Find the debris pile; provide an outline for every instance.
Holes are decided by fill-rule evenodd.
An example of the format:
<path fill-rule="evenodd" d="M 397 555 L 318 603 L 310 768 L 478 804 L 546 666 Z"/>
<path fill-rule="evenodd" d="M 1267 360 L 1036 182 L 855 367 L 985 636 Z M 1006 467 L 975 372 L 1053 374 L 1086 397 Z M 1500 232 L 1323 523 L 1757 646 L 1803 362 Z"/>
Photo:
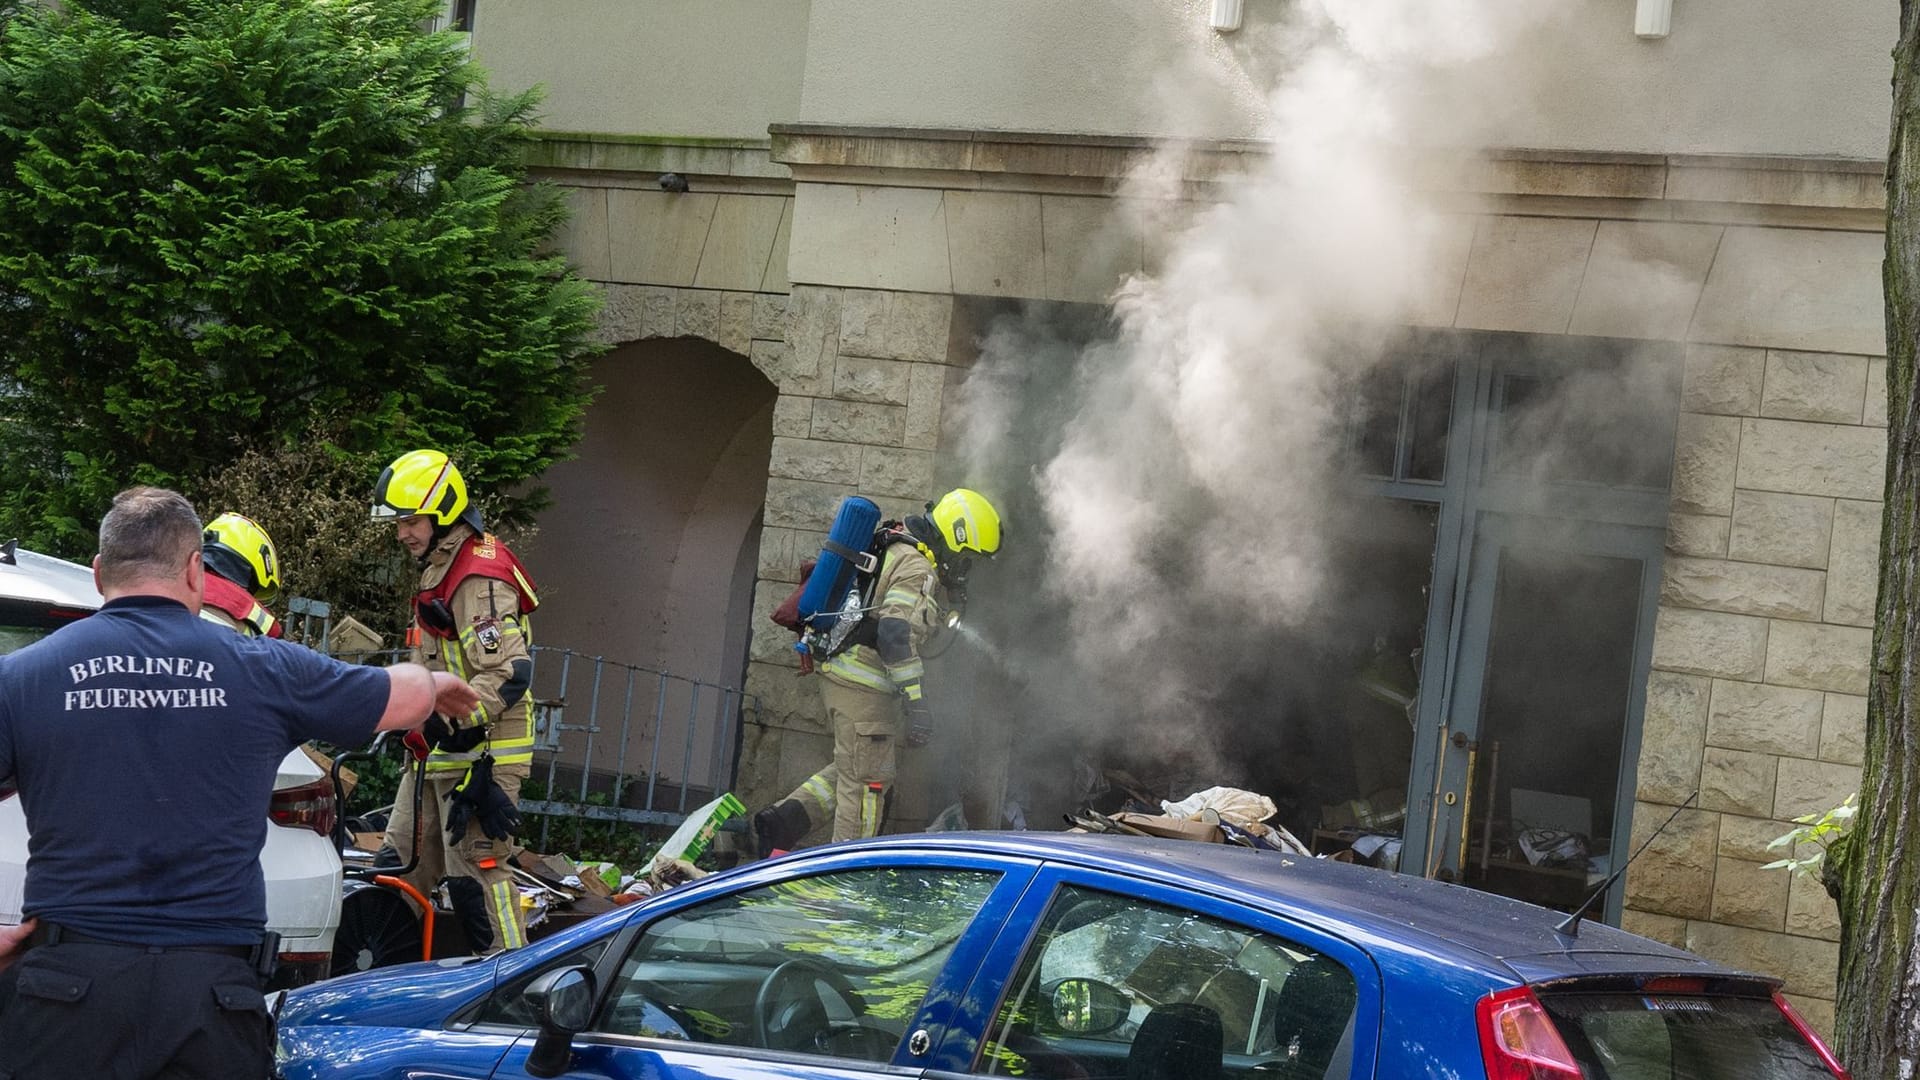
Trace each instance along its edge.
<path fill-rule="evenodd" d="M 510 854 L 510 868 L 518 888 L 530 938 L 536 938 L 591 917 L 708 875 L 695 864 L 713 846 L 716 835 L 732 820 L 744 816 L 746 807 L 729 792 L 692 812 L 644 866 L 630 872 L 609 861 L 575 861 L 565 854 L 545 854 L 516 846 Z M 378 831 L 353 834 L 353 845 L 342 854 L 348 866 L 377 871 L 383 837 Z M 435 905 L 444 912 L 452 909 L 444 896 L 435 896 Z"/>
<path fill-rule="evenodd" d="M 1111 788 L 1127 793 L 1121 809 L 1104 814 L 1087 804 L 1065 817 L 1071 831 L 1116 833 L 1173 838 L 1201 842 L 1236 844 L 1255 849 L 1307 856 L 1310 850 L 1292 832 L 1273 820 L 1278 809 L 1268 796 L 1235 788 L 1217 786 L 1198 791 L 1178 801 L 1156 799 L 1140 790 L 1138 782 L 1120 770 L 1108 770 L 1105 778 Z"/>

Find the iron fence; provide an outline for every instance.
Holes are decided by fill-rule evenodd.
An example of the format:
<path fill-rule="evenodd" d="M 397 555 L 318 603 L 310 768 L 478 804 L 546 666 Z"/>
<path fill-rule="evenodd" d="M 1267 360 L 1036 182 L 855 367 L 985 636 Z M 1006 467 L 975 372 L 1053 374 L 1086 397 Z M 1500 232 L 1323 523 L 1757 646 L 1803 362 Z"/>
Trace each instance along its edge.
<path fill-rule="evenodd" d="M 555 817 L 667 826 L 679 825 L 689 811 L 732 788 L 742 721 L 758 712 L 758 700 L 738 688 L 568 650 L 536 646 L 535 700 L 536 776 L 544 775 L 544 798 L 521 801 L 521 812 L 545 815 L 540 839 L 543 845 Z M 609 771 L 602 756 L 610 745 L 613 762 Z"/>
<path fill-rule="evenodd" d="M 556 820 L 616 822 L 637 826 L 677 826 L 694 809 L 733 787 L 742 723 L 759 712 L 759 700 L 738 688 L 562 648 L 533 646 L 534 779 L 539 785 L 518 803 L 521 813 L 541 816 L 538 835 L 524 838 L 546 851 Z M 406 649 L 336 654 L 343 660 L 384 665 L 407 659 Z"/>

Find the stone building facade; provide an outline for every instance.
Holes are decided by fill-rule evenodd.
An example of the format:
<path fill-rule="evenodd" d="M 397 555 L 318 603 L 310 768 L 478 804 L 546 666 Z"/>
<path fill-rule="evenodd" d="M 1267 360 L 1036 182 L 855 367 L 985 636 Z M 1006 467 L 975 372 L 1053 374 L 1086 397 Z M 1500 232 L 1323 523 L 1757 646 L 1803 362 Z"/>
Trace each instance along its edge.
<path fill-rule="evenodd" d="M 1134 230 L 1122 183 L 1162 142 L 1102 107 L 1121 94 L 1049 96 L 1044 63 L 993 36 L 1012 27 L 1029 44 L 1070 29 L 1112 43 L 1198 9 L 1179 2 L 1099 28 L 1082 16 L 989 4 L 982 26 L 960 27 L 922 3 L 882 15 L 828 0 L 748 11 L 751 5 L 681 4 L 669 26 L 586 1 L 563 19 L 531 1 L 481 3 L 472 47 L 500 83 L 554 87 L 540 174 L 569 190 L 575 213 L 562 247 L 606 292 L 603 333 L 622 365 L 642 371 L 653 343 L 694 339 L 717 347 L 712 364 L 747 365 L 771 388 L 757 519 L 708 545 L 717 564 L 751 553 L 751 612 L 720 606 L 754 628 L 698 658 L 743 673 L 760 710 L 744 730 L 735 789 L 750 800 L 781 795 L 826 757 L 818 696 L 765 616 L 793 585 L 842 495 L 864 492 L 891 514 L 910 511 L 941 488 L 951 392 L 975 356 L 982 297 L 1103 305 L 1124 276 L 1156 266 L 1159 235 Z M 1679 370 L 1663 558 L 1635 661 L 1638 692 L 1621 768 L 1631 793 L 1629 852 L 1679 811 L 1630 871 L 1613 915 L 1628 929 L 1786 978 L 1796 1005 L 1828 1026 L 1838 958 L 1834 906 L 1813 882 L 1762 869 L 1794 816 L 1835 806 L 1860 780 L 1885 457 L 1885 346 L 1879 286 L 1883 101 L 1872 115 L 1756 115 L 1778 107 L 1745 83 L 1712 90 L 1718 68 L 1675 76 L 1719 107 L 1676 147 L 1623 102 L 1611 113 L 1571 100 L 1506 145 L 1557 147 L 1438 156 L 1421 174 L 1452 227 L 1414 325 L 1463 332 L 1660 342 Z M 1837 74 L 1856 52 L 1892 39 L 1890 20 L 1857 4 L 1805 64 L 1845 88 L 1825 99 L 1837 111 L 1884 96 L 1885 64 Z M 1262 152 L 1228 121 L 1221 130 L 1195 130 L 1181 190 L 1202 204 Z M 635 80 L 599 42 L 625 35 L 689 54 L 668 64 L 678 78 L 711 64 L 722 100 L 683 101 L 658 75 Z M 993 68 L 1026 93 L 870 91 L 892 71 L 962 53 L 974 78 Z M 1719 38 L 1722 14 L 1676 17 L 1674 50 Z M 1737 29 L 1728 65 L 1815 38 L 1768 40 Z M 1629 34 L 1606 47 L 1664 71 Z M 611 465 L 586 459 L 560 468 L 598 475 Z M 667 172 L 689 179 L 688 193 L 661 190 Z M 884 63 L 857 65 L 862 48 L 887 54 Z M 647 527 L 689 528 L 692 512 Z M 920 821 L 936 807 L 906 805 L 904 818 Z M 565 636 L 565 614 L 543 629 Z"/>

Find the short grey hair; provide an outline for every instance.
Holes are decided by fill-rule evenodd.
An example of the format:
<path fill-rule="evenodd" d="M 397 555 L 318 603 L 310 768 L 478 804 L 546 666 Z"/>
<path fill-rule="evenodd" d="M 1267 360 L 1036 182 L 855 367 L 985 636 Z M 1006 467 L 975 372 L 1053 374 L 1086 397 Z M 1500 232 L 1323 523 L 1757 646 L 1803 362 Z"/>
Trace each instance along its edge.
<path fill-rule="evenodd" d="M 98 573 L 103 587 L 122 587 L 143 581 L 169 578 L 183 569 L 191 556 L 202 549 L 203 526 L 191 503 L 177 492 L 157 487 L 139 486 L 120 492 L 100 524 Z"/>

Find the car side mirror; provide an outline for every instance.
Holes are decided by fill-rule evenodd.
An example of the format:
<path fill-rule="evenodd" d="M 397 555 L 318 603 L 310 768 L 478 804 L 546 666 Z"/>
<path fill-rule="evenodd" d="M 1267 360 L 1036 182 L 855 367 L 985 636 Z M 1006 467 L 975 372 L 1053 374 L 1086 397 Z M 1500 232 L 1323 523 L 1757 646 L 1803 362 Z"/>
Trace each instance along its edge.
<path fill-rule="evenodd" d="M 1131 1013 L 1132 1000 L 1125 991 L 1101 981 L 1085 978 L 1070 978 L 1057 981 L 1042 989 L 1046 1007 L 1040 1026 L 1057 1033 L 1078 1036 L 1093 1036 L 1113 1031 L 1128 1019 Z"/>
<path fill-rule="evenodd" d="M 525 1071 L 533 1077 L 547 1078 L 560 1076 L 571 1065 L 571 1038 L 590 1024 L 596 992 L 595 979 L 591 968 L 576 966 L 550 972 L 534 980 L 523 993 L 538 1020 L 539 1034 L 525 1064 Z"/>

